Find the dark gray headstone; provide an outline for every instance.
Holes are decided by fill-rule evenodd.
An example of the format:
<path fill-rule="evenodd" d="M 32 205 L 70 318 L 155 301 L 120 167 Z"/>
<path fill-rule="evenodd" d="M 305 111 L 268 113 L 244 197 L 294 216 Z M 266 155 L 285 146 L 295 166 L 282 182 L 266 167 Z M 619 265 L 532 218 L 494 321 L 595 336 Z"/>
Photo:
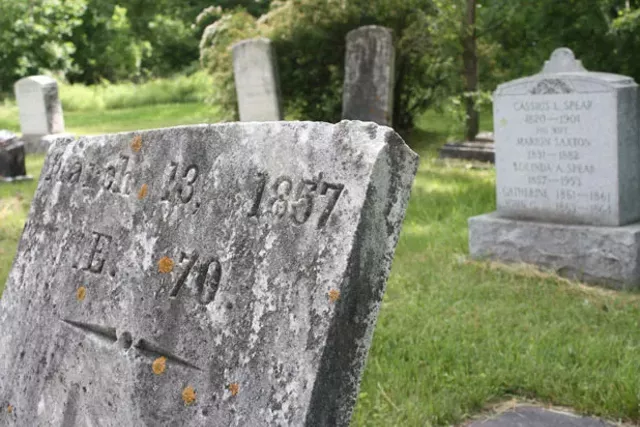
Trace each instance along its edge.
<path fill-rule="evenodd" d="M 349 421 L 418 161 L 417 157 L 391 129 L 367 123 L 270 122 L 191 126 L 55 141 L 48 155 L 0 307 L 0 406 L 0 424 L 15 426 L 244 426 L 269 425 L 346 426 Z"/>
<path fill-rule="evenodd" d="M 346 37 L 345 76 L 343 91 L 343 119 L 372 121 L 381 125 L 391 125 L 393 114 L 394 66 L 395 58 L 392 30 L 378 26 L 365 26 L 349 32 Z"/>
<path fill-rule="evenodd" d="M 24 143 L 20 140 L 16 134 L 6 130 L 0 130 L 0 182 L 19 180 L 31 179 L 31 177 L 27 176 L 25 162 L 25 154 Z"/>

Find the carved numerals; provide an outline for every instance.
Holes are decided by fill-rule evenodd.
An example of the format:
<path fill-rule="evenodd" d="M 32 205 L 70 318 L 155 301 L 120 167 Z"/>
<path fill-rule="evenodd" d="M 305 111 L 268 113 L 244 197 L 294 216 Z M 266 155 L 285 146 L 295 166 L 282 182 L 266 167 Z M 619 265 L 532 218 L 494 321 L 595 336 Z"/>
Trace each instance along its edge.
<path fill-rule="evenodd" d="M 177 281 L 171 289 L 169 293 L 170 298 L 177 298 L 190 276 L 195 276 L 195 293 L 198 301 L 204 305 L 211 303 L 214 299 L 219 287 L 222 276 L 222 267 L 218 259 L 214 257 L 204 259 L 200 259 L 199 255 L 196 251 L 190 254 L 181 251 L 178 261 L 179 272 Z"/>
<path fill-rule="evenodd" d="M 194 186 L 199 176 L 199 170 L 197 165 L 193 164 L 183 168 L 179 163 L 172 161 L 167 167 L 164 174 L 163 193 L 161 200 L 165 201 L 187 203 L 193 198 L 194 192 Z"/>
<path fill-rule="evenodd" d="M 255 193 L 252 205 L 248 213 L 248 217 L 258 217 L 264 212 L 269 213 L 278 220 L 289 220 L 295 224 L 300 225 L 306 223 L 314 212 L 314 208 L 320 211 L 317 224 L 317 228 L 324 228 L 344 188 L 344 184 L 335 184 L 324 181 L 321 173 L 314 179 L 303 179 L 294 186 L 294 182 L 289 176 L 280 176 L 270 183 L 267 173 L 261 172 L 255 176 Z"/>

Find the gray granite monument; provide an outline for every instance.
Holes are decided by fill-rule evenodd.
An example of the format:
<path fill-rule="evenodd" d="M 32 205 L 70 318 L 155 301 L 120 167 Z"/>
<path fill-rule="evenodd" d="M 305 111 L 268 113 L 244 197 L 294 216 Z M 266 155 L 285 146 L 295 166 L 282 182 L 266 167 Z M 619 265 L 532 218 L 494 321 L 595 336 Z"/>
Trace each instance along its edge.
<path fill-rule="evenodd" d="M 504 261 L 533 263 L 552 269 L 565 276 L 618 288 L 637 287 L 640 283 L 640 146 L 638 99 L 638 87 L 631 77 L 587 71 L 568 48 L 555 50 L 539 74 L 499 85 L 494 95 L 494 123 L 496 146 L 497 212 L 469 219 L 469 245 L 471 255 L 476 258 L 491 258 Z"/>
<path fill-rule="evenodd" d="M 62 108 L 58 93 L 58 86 L 56 81 L 50 77 L 40 75 L 27 77 L 16 82 L 14 87 L 16 99 L 19 110 L 19 114 L 22 138 L 25 142 L 25 148 L 28 153 L 46 152 L 50 142 L 48 135 L 65 133 Z"/>
<path fill-rule="evenodd" d="M 259 38 L 242 41 L 233 45 L 232 49 L 234 76 L 240 119 L 242 121 L 277 121 L 283 119 L 282 104 L 281 99 L 279 77 L 275 52 L 270 40 L 265 38 Z"/>
<path fill-rule="evenodd" d="M 343 93 L 343 119 L 372 121 L 381 125 L 391 125 L 393 114 L 395 53 L 392 30 L 379 26 L 365 26 L 349 32 L 346 37 L 345 74 Z"/>
<path fill-rule="evenodd" d="M 0 308 L 0 426 L 254 426 L 263 425 L 348 426 L 419 158 L 392 129 L 369 123 L 344 121 L 338 124 L 303 122 L 241 123 L 190 126 L 90 137 L 57 139 L 49 150 Z"/>

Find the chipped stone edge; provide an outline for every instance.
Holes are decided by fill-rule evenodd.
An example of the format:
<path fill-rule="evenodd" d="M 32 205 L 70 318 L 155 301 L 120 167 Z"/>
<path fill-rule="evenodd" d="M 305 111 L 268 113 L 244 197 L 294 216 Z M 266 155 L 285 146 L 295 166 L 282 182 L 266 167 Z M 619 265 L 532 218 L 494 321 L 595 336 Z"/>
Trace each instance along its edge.
<path fill-rule="evenodd" d="M 378 314 L 409 199 L 412 184 L 418 168 L 419 158 L 391 128 L 381 126 L 385 131 L 386 144 L 380 149 L 372 171 L 366 198 L 354 238 L 347 270 L 339 289 L 343 289 L 328 336 L 305 422 L 305 426 L 348 426 L 356 402 L 362 375 L 371 343 Z"/>

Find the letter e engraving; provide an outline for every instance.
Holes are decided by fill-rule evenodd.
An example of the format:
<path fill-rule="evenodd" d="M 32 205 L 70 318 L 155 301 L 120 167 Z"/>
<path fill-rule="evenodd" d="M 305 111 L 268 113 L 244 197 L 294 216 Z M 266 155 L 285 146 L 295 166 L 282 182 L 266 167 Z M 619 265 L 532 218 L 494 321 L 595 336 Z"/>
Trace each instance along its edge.
<path fill-rule="evenodd" d="M 109 235 L 93 232 L 91 245 L 88 260 L 83 270 L 87 270 L 93 273 L 99 274 L 102 272 L 106 259 L 107 259 L 109 247 L 113 239 Z"/>

